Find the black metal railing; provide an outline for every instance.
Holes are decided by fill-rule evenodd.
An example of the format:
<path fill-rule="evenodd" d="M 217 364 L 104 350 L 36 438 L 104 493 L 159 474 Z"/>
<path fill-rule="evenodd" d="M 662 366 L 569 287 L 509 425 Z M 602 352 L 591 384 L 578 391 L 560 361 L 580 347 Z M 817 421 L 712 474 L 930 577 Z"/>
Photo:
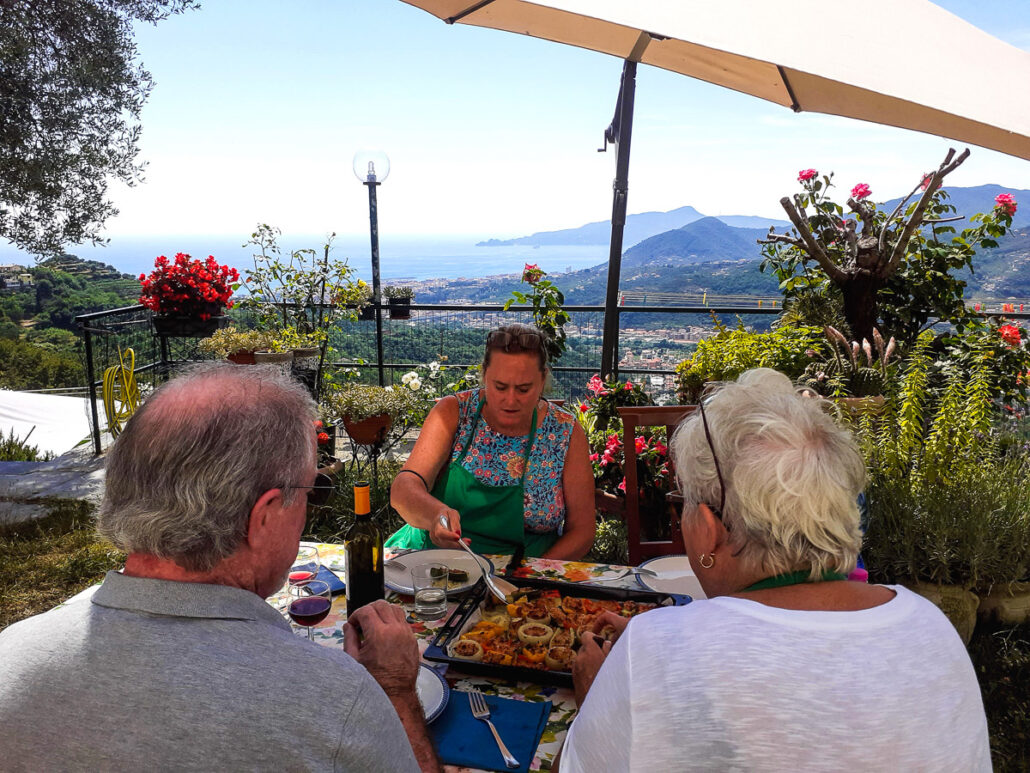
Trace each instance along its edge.
<path fill-rule="evenodd" d="M 449 303 L 445 304 L 411 304 L 405 319 L 391 318 L 390 305 L 382 304 L 382 338 L 377 341 L 375 320 L 339 321 L 329 331 L 329 344 L 336 357 L 326 364 L 327 369 L 358 368 L 361 381 L 378 382 L 377 351 L 383 351 L 383 383 L 398 383 L 403 374 L 436 359 L 444 368 L 461 371 L 480 363 L 486 331 L 510 322 L 532 323 L 531 307 L 494 304 Z M 618 376 L 635 377 L 654 398 L 670 403 L 675 390 L 675 364 L 689 356 L 695 342 L 711 332 L 714 314 L 730 325 L 737 320 L 759 327 L 770 324 L 769 316 L 781 313 L 780 305 L 764 302 L 750 307 L 735 296 L 725 304 L 709 305 L 726 299 L 713 296 L 692 305 L 629 305 L 617 307 L 620 334 L 616 355 Z M 144 392 L 184 363 L 211 358 L 197 349 L 197 339 L 157 336 L 152 327 L 151 312 L 141 305 L 76 316 L 83 335 L 95 452 L 101 452 L 101 429 L 98 396 L 106 369 L 119 364 L 119 353 L 131 347 L 135 354 L 134 372 Z M 589 377 L 600 370 L 605 313 L 604 306 L 565 306 L 571 318 L 567 326 L 567 350 L 554 370 L 550 396 L 570 401 L 583 398 Z M 970 301 L 969 305 L 982 314 L 1030 319 L 1030 308 L 1015 300 Z M 239 322 L 248 327 L 253 316 L 241 312 Z"/>
<path fill-rule="evenodd" d="M 506 310 L 502 304 L 411 304 L 406 319 L 392 319 L 389 305 L 382 304 L 383 326 L 381 343 L 376 340 L 375 320 L 337 322 L 329 332 L 329 345 L 337 356 L 325 365 L 328 369 L 359 368 L 361 381 L 378 381 L 377 347 L 382 344 L 385 383 L 399 383 L 401 375 L 435 359 L 445 368 L 458 372 L 480 363 L 486 331 L 510 322 L 533 322 L 530 306 L 513 306 Z M 76 316 L 83 337 L 94 449 L 100 454 L 103 373 L 120 362 L 119 353 L 131 348 L 135 356 L 134 371 L 142 391 L 146 392 L 181 364 L 211 358 L 197 349 L 197 340 L 155 335 L 149 311 L 141 305 Z M 624 363 L 617 372 L 623 377 L 642 379 L 647 390 L 658 398 L 670 399 L 674 391 L 674 363 L 688 357 L 694 341 L 712 324 L 711 314 L 747 317 L 776 314 L 779 309 L 697 306 L 625 306 L 618 309 L 621 326 L 619 353 L 655 350 L 656 356 L 644 363 L 636 359 Z M 567 350 L 559 365 L 553 368 L 551 396 L 568 400 L 582 398 L 588 378 L 599 371 L 605 314 L 603 306 L 566 306 L 572 320 L 566 327 L 568 335 Z M 675 319 L 670 325 L 656 326 L 661 318 Z"/>

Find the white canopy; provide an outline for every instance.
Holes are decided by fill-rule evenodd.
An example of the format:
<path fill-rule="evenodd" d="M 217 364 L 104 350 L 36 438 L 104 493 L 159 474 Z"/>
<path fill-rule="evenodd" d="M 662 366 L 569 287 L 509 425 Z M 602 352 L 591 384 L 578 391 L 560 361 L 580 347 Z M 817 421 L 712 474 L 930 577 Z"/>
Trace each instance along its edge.
<path fill-rule="evenodd" d="M 547 0 L 403 0 L 446 21 L 500 29 L 582 47 L 677 72 L 799 110 L 826 113 L 921 131 L 1030 159 L 1030 54 L 991 36 L 926 0 L 868 0 L 860 4 L 826 0 L 792 0 L 788 4 L 761 0 Z"/>

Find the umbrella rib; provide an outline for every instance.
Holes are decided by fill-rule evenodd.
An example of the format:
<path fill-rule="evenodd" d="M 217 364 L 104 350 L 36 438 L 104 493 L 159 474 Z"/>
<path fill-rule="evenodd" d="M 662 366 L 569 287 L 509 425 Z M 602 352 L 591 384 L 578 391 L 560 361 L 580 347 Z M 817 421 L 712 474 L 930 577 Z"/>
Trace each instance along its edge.
<path fill-rule="evenodd" d="M 791 100 L 790 108 L 795 112 L 801 112 L 802 109 L 798 102 L 795 94 L 783 66 L 777 65 L 777 70 Z"/>
<path fill-rule="evenodd" d="M 444 19 L 445 23 L 449 24 L 453 24 L 467 16 L 492 3 L 495 0 L 481 0 L 481 2 L 476 3 L 463 11 L 453 16 Z"/>

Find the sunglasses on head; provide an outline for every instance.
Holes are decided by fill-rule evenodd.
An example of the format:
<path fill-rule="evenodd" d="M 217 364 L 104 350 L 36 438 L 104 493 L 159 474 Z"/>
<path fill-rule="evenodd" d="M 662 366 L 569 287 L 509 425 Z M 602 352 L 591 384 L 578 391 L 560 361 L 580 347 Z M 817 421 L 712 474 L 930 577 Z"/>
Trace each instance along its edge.
<path fill-rule="evenodd" d="M 325 506 L 335 487 L 330 477 L 323 473 L 318 473 L 312 486 L 280 486 L 279 489 L 307 489 L 307 502 L 308 506 L 320 507 Z"/>
<path fill-rule="evenodd" d="M 542 338 L 540 334 L 533 331 L 515 334 L 501 330 L 495 330 L 487 335 L 486 347 L 500 349 L 509 354 L 512 348 L 522 350 L 537 351 L 542 345 Z"/>
<path fill-rule="evenodd" d="M 725 486 L 720 464 L 715 449 L 710 430 L 705 413 L 703 401 L 699 401 L 698 405 L 702 419 L 705 435 L 710 451 L 712 455 L 720 487 L 720 501 L 718 509 L 709 504 L 709 506 L 720 521 L 723 519 L 723 512 L 725 504 Z"/>

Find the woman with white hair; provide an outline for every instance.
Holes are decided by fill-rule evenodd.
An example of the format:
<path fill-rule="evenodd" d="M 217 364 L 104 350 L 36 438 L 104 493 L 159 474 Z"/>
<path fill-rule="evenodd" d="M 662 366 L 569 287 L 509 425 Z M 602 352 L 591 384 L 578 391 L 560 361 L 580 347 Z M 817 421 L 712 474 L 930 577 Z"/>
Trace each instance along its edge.
<path fill-rule="evenodd" d="M 580 712 L 566 739 L 561 762 L 562 771 L 781 770 L 991 770 L 985 714 L 975 674 L 958 634 L 937 607 L 904 588 L 846 581 L 855 564 L 861 541 L 856 497 L 864 482 L 864 465 L 850 434 L 827 415 L 824 402 L 801 397 L 785 375 L 758 368 L 717 389 L 679 429 L 670 444 L 683 497 L 682 526 L 684 546 L 707 598 L 682 607 L 657 609 L 628 621 L 612 616 L 601 617 L 596 626 L 614 625 L 621 631 L 614 645 L 585 636 L 574 670 Z"/>

